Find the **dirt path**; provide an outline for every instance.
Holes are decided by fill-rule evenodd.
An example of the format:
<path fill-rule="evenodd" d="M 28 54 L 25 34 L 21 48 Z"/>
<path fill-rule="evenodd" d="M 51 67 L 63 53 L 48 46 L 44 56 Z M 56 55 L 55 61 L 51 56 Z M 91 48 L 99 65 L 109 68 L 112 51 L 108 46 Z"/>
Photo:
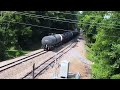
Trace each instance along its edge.
<path fill-rule="evenodd" d="M 71 51 L 67 53 L 66 58 L 68 54 L 69 59 L 68 57 L 67 59 L 70 63 L 70 72 L 77 73 L 78 71 L 81 75 L 81 79 L 90 79 L 91 70 L 89 69 L 91 69 L 90 65 L 93 63 L 91 62 L 88 60 L 87 61 L 86 54 L 85 45 L 85 41 L 82 39 L 78 39 L 79 42 L 77 43 L 76 47 L 74 47 Z"/>

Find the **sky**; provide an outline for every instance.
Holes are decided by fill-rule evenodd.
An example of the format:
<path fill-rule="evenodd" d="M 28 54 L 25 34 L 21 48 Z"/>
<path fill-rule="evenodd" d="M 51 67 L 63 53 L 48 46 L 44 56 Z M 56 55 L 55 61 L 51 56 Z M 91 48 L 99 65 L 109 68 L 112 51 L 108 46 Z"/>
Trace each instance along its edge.
<path fill-rule="evenodd" d="M 79 11 L 79 13 L 82 13 L 82 11 Z"/>

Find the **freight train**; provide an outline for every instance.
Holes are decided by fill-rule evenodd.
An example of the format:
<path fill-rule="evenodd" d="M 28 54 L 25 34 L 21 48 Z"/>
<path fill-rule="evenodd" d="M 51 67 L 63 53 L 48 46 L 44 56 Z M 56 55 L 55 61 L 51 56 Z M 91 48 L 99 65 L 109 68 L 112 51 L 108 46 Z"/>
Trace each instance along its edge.
<path fill-rule="evenodd" d="M 68 31 L 70 32 L 66 32 L 62 34 L 58 34 L 46 36 L 42 38 L 42 41 L 41 41 L 43 49 L 47 51 L 52 50 L 57 46 L 58 46 L 71 40 L 76 37 L 79 33 L 78 31 Z"/>

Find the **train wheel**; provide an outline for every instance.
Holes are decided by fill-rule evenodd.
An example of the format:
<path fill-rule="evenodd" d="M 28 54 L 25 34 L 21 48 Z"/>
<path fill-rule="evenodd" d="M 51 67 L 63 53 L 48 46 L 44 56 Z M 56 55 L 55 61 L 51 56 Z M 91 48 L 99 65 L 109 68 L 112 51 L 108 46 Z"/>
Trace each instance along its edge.
<path fill-rule="evenodd" d="M 48 52 L 50 49 L 50 47 L 47 47 Z"/>
<path fill-rule="evenodd" d="M 47 51 L 48 46 L 46 45 L 45 44 L 44 50 Z"/>

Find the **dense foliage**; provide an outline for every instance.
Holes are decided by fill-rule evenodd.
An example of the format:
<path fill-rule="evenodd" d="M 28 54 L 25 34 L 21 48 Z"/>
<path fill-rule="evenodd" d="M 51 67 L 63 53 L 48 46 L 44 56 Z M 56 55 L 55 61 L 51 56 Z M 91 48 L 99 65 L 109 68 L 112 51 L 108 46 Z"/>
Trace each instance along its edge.
<path fill-rule="evenodd" d="M 74 16 L 70 14 L 76 14 L 78 12 L 74 11 L 0 11 L 0 61 L 15 57 L 15 56 L 19 56 L 27 52 L 23 52 L 23 50 L 25 51 L 34 50 L 40 48 L 41 44 L 41 39 L 42 37 L 51 33 L 60 33 L 64 32 L 62 30 L 57 31 L 56 29 L 51 29 L 47 27 L 56 28 L 70 30 L 72 30 L 76 28 L 76 23 L 67 23 L 70 22 L 75 22 L 70 19 L 76 20 L 78 18 L 74 15 Z M 65 13 L 71 13 L 69 14 L 63 14 Z M 67 22 L 62 22 L 64 21 L 69 21 Z"/>
<path fill-rule="evenodd" d="M 120 12 L 118 11 L 83 11 L 83 13 L 79 15 L 79 27 L 83 29 L 84 31 L 84 35 L 86 38 L 87 45 L 89 48 L 88 58 L 95 63 L 92 66 L 92 78 L 101 79 L 118 78 L 120 79 L 120 45 Z"/>
<path fill-rule="evenodd" d="M 24 54 L 28 51 L 37 49 L 41 47 L 41 40 L 43 36 L 48 35 L 52 33 L 63 33 L 63 31 L 61 30 L 57 30 L 54 28 L 69 30 L 74 30 L 77 26 L 76 22 L 77 18 L 75 14 L 79 12 L 75 11 L 0 11 L 0 61 L 10 59 L 8 58 L 13 58 Z M 84 29 L 84 34 L 88 48 L 88 58 L 95 63 L 92 66 L 92 78 L 99 79 L 120 79 L 120 12 L 118 11 L 82 11 L 84 12 L 80 13 L 78 18 L 79 20 L 79 26 L 83 31 Z M 64 14 L 66 13 L 71 13 L 69 14 Z"/>

